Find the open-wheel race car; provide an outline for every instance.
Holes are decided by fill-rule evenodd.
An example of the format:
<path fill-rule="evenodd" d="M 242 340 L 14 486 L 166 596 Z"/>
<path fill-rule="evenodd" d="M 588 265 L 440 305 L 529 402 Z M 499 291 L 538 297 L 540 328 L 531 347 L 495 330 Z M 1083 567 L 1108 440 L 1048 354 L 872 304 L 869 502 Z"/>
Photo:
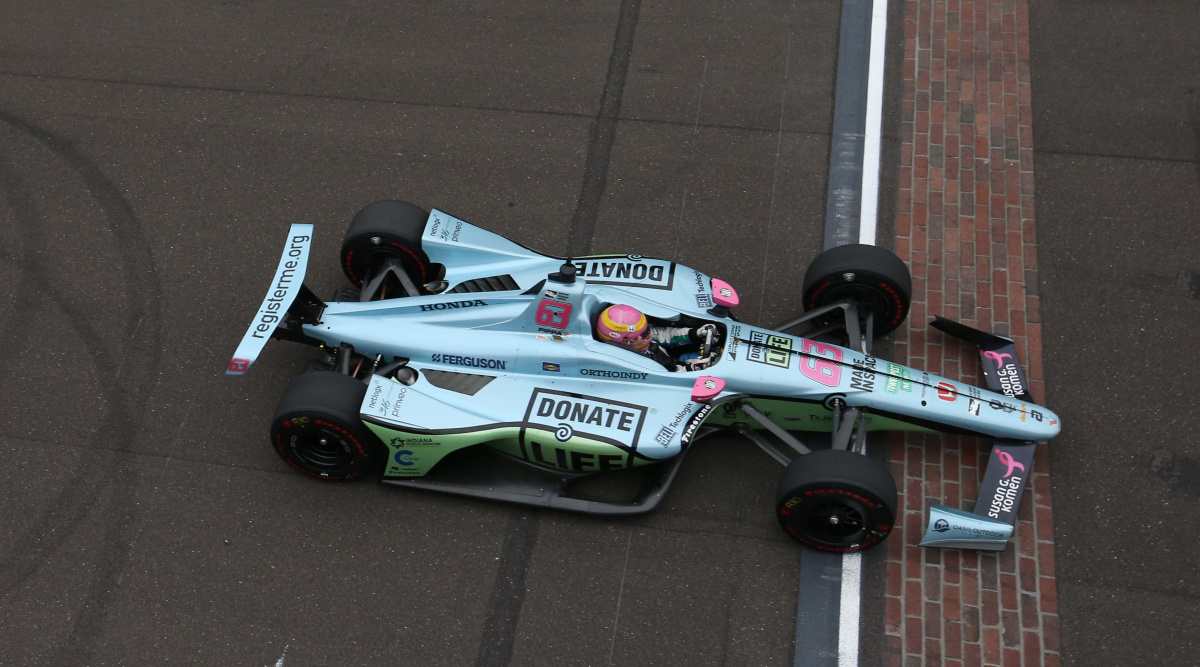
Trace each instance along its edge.
<path fill-rule="evenodd" d="M 740 433 L 784 465 L 775 504 L 784 531 L 808 546 L 831 551 L 861 550 L 883 541 L 894 525 L 898 491 L 886 466 L 866 456 L 866 433 L 881 430 L 961 433 L 997 439 L 982 497 L 974 513 L 934 505 L 925 544 L 1001 549 L 1009 538 L 1035 444 L 1059 432 L 1058 416 L 1032 403 L 1012 342 L 941 318 L 933 325 L 979 345 L 989 388 L 985 390 L 873 357 L 871 341 L 899 327 L 908 313 L 911 287 L 908 269 L 893 253 L 870 245 L 848 245 L 826 250 L 811 263 L 803 284 L 804 315 L 774 330 L 742 323 L 732 314 L 739 297 L 728 283 L 670 261 L 629 254 L 562 259 L 542 254 L 445 213 L 398 201 L 378 201 L 355 215 L 341 245 L 341 266 L 351 283 L 325 302 L 303 283 L 313 227 L 293 224 L 272 285 L 229 366 L 229 374 L 245 373 L 270 337 L 310 344 L 321 351 L 306 373 L 292 381 L 280 398 L 269 432 L 275 449 L 293 468 L 320 480 L 348 480 L 379 474 L 385 483 L 593 514 L 637 514 L 655 508 L 695 441 L 720 431 Z M 619 342 L 612 317 L 631 310 L 642 317 L 639 326 L 668 337 Z M 588 492 L 589 483 L 606 475 L 635 480 L 624 499 Z M 822 433 L 826 447 L 802 444 L 796 432 Z"/>

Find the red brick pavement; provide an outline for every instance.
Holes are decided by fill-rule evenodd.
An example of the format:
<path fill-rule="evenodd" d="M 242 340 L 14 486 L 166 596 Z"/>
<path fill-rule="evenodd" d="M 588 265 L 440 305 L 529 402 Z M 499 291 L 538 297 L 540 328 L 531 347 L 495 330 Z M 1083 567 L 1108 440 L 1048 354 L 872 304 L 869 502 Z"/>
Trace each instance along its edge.
<path fill-rule="evenodd" d="M 896 249 L 912 268 L 914 298 L 909 329 L 896 334 L 895 358 L 940 374 L 981 385 L 977 350 L 924 325 L 937 314 L 1013 338 L 1026 366 L 1036 401 L 1044 400 L 1034 210 L 1027 1 L 1023 0 L 906 0 L 902 138 Z M 1046 450 L 1039 448 L 1012 542 L 1003 553 L 917 548 L 930 502 L 972 510 L 991 444 L 983 439 L 914 435 L 893 440 L 890 462 L 901 487 L 898 526 L 888 542 L 887 623 L 887 665 L 1060 665 L 1052 515 Z"/>

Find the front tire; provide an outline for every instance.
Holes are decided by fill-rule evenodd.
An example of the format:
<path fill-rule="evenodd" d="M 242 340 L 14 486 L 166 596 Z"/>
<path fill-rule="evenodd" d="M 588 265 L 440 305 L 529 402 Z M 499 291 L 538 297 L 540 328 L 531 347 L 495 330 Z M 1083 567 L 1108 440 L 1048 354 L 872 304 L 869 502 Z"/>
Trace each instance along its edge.
<path fill-rule="evenodd" d="M 430 213 L 411 203 L 394 200 L 384 200 L 366 205 L 356 214 L 346 232 L 341 249 L 341 261 L 344 274 L 357 286 L 361 287 L 370 274 L 389 258 L 401 259 L 405 269 L 418 287 L 435 280 L 430 260 L 421 248 L 421 240 Z"/>
<path fill-rule="evenodd" d="M 882 336 L 896 329 L 906 319 L 911 303 L 911 276 L 908 268 L 901 259 L 889 251 L 872 245 L 851 244 L 836 247 L 823 252 L 809 265 L 803 284 L 803 302 L 805 310 L 809 311 L 848 298 L 858 305 L 860 317 L 865 318 L 868 312 L 873 314 L 875 336 Z"/>
<path fill-rule="evenodd" d="M 277 406 L 271 428 L 271 439 L 277 453 L 291 466 L 312 477 L 327 481 L 348 481 L 360 478 L 376 469 L 383 462 L 384 446 L 359 418 L 359 410 L 367 388 L 366 384 L 349 376 L 329 371 L 314 371 L 298 377 L 289 384 Z"/>
<path fill-rule="evenodd" d="M 894 526 L 897 503 L 897 492 L 894 480 L 885 466 L 863 455 L 843 450 L 817 450 L 793 460 L 781 477 L 776 497 L 776 515 L 783 530 L 805 545 L 825 551 L 850 552 L 869 548 L 882 542 Z"/>

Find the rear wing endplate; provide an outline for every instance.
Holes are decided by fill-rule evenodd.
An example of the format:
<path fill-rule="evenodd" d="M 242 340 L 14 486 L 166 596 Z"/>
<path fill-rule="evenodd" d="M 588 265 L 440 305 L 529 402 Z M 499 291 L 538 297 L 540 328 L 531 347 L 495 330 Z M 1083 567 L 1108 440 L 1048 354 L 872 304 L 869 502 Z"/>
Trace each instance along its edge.
<path fill-rule="evenodd" d="M 243 375 L 257 358 L 280 324 L 284 322 L 293 303 L 302 292 L 309 293 L 303 285 L 314 225 L 298 223 L 291 225 L 288 241 L 284 248 L 271 286 L 236 351 L 225 373 L 232 375 Z M 305 310 L 312 310 L 311 299 L 305 298 Z M 320 313 L 310 314 L 314 323 Z"/>

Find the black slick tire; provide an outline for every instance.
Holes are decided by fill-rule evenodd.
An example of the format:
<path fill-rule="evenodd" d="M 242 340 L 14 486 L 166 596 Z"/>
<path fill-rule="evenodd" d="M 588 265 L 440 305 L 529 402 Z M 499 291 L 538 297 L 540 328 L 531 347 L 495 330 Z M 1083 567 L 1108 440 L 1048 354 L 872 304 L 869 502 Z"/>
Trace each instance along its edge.
<path fill-rule="evenodd" d="M 803 302 L 805 310 L 809 311 L 848 298 L 857 302 L 862 318 L 869 312 L 874 313 L 874 336 L 882 336 L 899 327 L 908 314 L 912 292 L 910 272 L 902 260 L 888 250 L 871 245 L 851 244 L 836 247 L 823 252 L 809 265 L 803 284 Z"/>
<path fill-rule="evenodd" d="M 384 446 L 359 418 L 359 409 L 367 388 L 366 384 L 349 376 L 329 371 L 311 371 L 291 381 L 278 403 L 272 423 L 270 437 L 276 451 L 289 465 L 314 478 L 329 481 L 351 481 L 370 473 L 380 465 L 384 456 Z"/>
<path fill-rule="evenodd" d="M 436 279 L 431 270 L 431 262 L 421 248 L 421 240 L 429 215 L 427 211 L 411 203 L 394 200 L 372 202 L 362 208 L 354 217 L 345 234 L 341 249 L 341 262 L 344 273 L 357 286 L 361 286 L 373 267 L 383 260 L 394 257 L 402 261 L 406 270 L 419 287 Z"/>
<path fill-rule="evenodd" d="M 897 503 L 897 492 L 894 480 L 885 466 L 863 455 L 843 450 L 816 450 L 793 461 L 781 476 L 776 499 L 776 516 L 784 531 L 805 545 L 821 550 L 835 552 L 859 551 L 877 545 L 885 539 L 894 526 Z"/>

